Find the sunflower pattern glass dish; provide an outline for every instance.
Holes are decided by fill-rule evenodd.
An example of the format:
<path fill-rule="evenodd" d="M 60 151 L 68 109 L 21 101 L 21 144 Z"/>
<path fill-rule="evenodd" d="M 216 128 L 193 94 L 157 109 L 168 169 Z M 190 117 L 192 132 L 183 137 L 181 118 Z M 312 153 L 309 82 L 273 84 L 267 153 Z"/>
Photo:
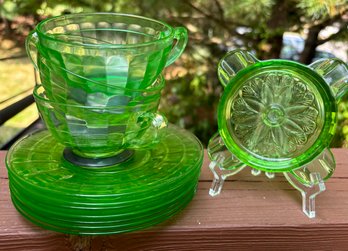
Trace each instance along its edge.
<path fill-rule="evenodd" d="M 324 59 L 307 66 L 294 62 L 285 60 L 274 60 L 260 61 L 247 51 L 236 50 L 229 53 L 219 61 L 218 72 L 220 82 L 226 87 L 219 103 L 218 114 L 218 120 L 219 132 L 212 137 L 208 146 L 208 152 L 211 162 L 210 166 L 215 178 L 210 193 L 213 197 L 220 193 L 224 181 L 227 177 L 237 173 L 249 165 L 252 169 L 252 173 L 256 175 L 264 170 L 267 177 L 272 178 L 277 173 L 282 172 L 290 183 L 301 192 L 303 198 L 303 211 L 310 217 L 315 217 L 314 202 L 315 195 L 325 190 L 324 180 L 328 179 L 332 174 L 335 168 L 335 161 L 329 147 L 334 134 L 337 122 L 337 103 L 348 89 L 348 66 L 339 59 Z"/>

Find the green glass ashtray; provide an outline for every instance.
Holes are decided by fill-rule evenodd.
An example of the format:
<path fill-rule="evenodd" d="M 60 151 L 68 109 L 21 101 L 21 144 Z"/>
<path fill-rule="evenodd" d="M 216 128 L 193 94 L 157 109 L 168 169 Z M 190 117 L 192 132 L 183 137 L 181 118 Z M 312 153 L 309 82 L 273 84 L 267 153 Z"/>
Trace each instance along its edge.
<path fill-rule="evenodd" d="M 148 227 L 161 222 L 171 217 L 183 209 L 191 200 L 195 194 L 203 158 L 203 149 L 201 143 L 192 134 L 172 125 L 164 129 L 164 133 L 159 143 L 151 148 L 135 150 L 132 156 L 126 161 L 113 165 L 101 168 L 86 168 L 71 163 L 63 157 L 64 145 L 60 144 L 47 130 L 37 132 L 21 139 L 10 149 L 6 158 L 12 201 L 19 212 L 30 221 L 44 228 L 64 233 L 86 235 L 94 235 L 120 233 L 132 231 Z"/>
<path fill-rule="evenodd" d="M 212 162 L 210 166 L 216 178 L 210 191 L 211 196 L 219 194 L 225 178 L 238 172 L 246 166 L 252 167 L 252 173 L 256 175 L 264 171 L 267 177 L 273 178 L 276 173 L 282 172 L 290 183 L 304 194 L 310 195 L 303 210 L 310 217 L 314 217 L 314 195 L 325 189 L 323 180 L 329 179 L 335 168 L 335 160 L 329 148 L 330 143 L 334 135 L 337 122 L 337 103 L 348 90 L 348 66 L 339 59 L 323 59 L 306 66 L 289 60 L 274 60 L 260 61 L 247 51 L 235 50 L 224 56 L 219 63 L 218 68 L 219 78 L 225 89 L 219 103 L 218 112 L 218 120 L 219 132 L 211 138 L 208 148 L 208 152 Z"/>

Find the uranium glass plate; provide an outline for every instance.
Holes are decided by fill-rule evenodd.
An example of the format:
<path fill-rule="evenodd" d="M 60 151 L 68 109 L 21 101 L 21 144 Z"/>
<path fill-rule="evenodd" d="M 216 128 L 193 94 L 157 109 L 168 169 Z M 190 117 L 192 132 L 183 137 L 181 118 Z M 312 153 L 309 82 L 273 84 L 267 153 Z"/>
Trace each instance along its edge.
<path fill-rule="evenodd" d="M 187 205 L 195 193 L 203 157 L 203 149 L 199 141 L 190 133 L 171 125 L 165 131 L 159 144 L 150 149 L 136 150 L 132 158 L 125 162 L 113 166 L 97 169 L 89 169 L 76 166 L 65 160 L 62 154 L 64 146 L 60 144 L 46 131 L 41 131 L 28 136 L 17 142 L 10 150 L 7 156 L 6 162 L 9 174 L 11 196 L 14 204 L 19 212 L 31 221 L 43 227 L 57 231 L 75 234 L 107 234 L 131 231 L 153 225 L 170 217 Z"/>
<path fill-rule="evenodd" d="M 69 221 L 65 221 L 54 219 L 52 219 L 46 212 L 44 216 L 31 211 L 19 202 L 18 203 L 17 198 L 13 197 L 12 200 L 18 211 L 26 218 L 32 222 L 44 228 L 59 232 L 83 235 L 100 235 L 122 233 L 134 231 L 155 225 L 173 216 L 182 210 L 192 199 L 195 193 L 195 189 L 188 191 L 188 196 L 178 198 L 177 203 L 175 203 L 170 207 L 163 208 L 163 210 L 158 212 L 153 212 L 150 217 L 147 215 L 143 215 L 139 221 L 134 221 L 131 223 L 126 224 L 122 222 L 114 221 L 116 222 L 108 222 L 104 224 L 97 224 L 95 222 L 84 224 L 77 223 Z"/>

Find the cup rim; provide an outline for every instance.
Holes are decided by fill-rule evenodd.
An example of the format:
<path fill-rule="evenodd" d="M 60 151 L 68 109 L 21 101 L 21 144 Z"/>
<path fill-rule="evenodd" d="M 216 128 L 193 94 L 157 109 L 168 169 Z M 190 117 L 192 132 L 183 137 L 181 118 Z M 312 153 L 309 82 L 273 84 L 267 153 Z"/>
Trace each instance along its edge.
<path fill-rule="evenodd" d="M 87 13 L 68 14 L 51 17 L 43 20 L 36 26 L 35 30 L 38 34 L 46 39 L 53 40 L 57 42 L 74 46 L 80 46 L 88 48 L 100 48 L 100 45 L 96 44 L 84 44 L 82 45 L 78 43 L 74 42 L 65 41 L 57 39 L 48 35 L 41 30 L 42 26 L 49 22 L 61 19 L 68 19 L 74 17 L 97 15 L 101 16 L 106 15 L 126 17 L 142 20 L 150 21 L 164 26 L 169 29 L 170 33 L 167 35 L 158 39 L 151 41 L 133 44 L 102 44 L 103 48 L 112 49 L 119 48 L 117 49 L 126 48 L 130 48 L 147 46 L 158 43 L 169 38 L 169 37 L 173 36 L 175 32 L 175 28 L 164 22 L 150 18 L 132 14 L 124 13 L 97 12 L 91 12 Z"/>

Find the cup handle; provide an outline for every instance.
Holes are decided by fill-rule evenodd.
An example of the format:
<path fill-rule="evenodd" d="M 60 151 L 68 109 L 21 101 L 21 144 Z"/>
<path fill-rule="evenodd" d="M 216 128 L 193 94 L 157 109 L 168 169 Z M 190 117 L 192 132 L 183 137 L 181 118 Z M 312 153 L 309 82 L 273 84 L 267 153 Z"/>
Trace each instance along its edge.
<path fill-rule="evenodd" d="M 25 44 L 26 51 L 30 59 L 36 70 L 38 70 L 37 59 L 37 55 L 38 51 L 37 46 L 39 41 L 38 38 L 37 33 L 34 31 L 31 31 L 26 39 Z"/>
<path fill-rule="evenodd" d="M 329 59 L 321 59 L 316 61 L 309 65 L 309 67 L 316 71 L 319 75 L 323 77 L 326 82 L 331 88 L 338 102 L 348 91 L 348 66 L 342 60 L 335 58 L 331 58 Z"/>
<path fill-rule="evenodd" d="M 166 67 L 173 63 L 183 52 L 187 44 L 188 40 L 188 34 L 186 28 L 182 27 L 176 27 L 174 30 L 174 38 L 176 41 L 176 42 L 171 51 L 169 55 L 166 63 Z"/>
<path fill-rule="evenodd" d="M 229 52 L 219 61 L 218 66 L 218 77 L 222 85 L 225 87 L 236 74 L 241 70 L 259 61 L 258 60 L 254 55 L 253 55 L 249 52 L 245 50 L 238 49 Z"/>
<path fill-rule="evenodd" d="M 143 126 L 141 125 L 146 125 L 150 122 L 150 126 L 143 132 L 141 136 L 136 137 L 128 143 L 128 148 L 133 149 L 145 148 L 150 147 L 156 144 L 160 141 L 163 130 L 165 128 L 168 126 L 168 122 L 166 117 L 163 115 L 159 113 L 145 113 L 141 115 L 140 115 L 137 120 L 137 124 L 141 127 Z"/>

